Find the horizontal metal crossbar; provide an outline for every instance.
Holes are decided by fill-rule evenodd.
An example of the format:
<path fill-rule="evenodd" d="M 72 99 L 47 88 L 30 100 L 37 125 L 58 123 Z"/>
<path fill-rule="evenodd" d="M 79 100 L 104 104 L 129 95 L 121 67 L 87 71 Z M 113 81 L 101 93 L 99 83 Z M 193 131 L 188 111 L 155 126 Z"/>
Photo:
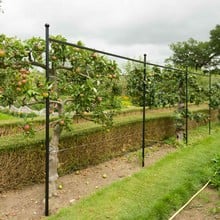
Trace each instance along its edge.
<path fill-rule="evenodd" d="M 139 60 L 124 56 L 123 56 L 116 54 L 99 50 L 83 46 L 72 43 L 59 40 L 53 39 L 54 38 L 49 38 L 49 41 L 54 42 L 60 44 L 66 45 L 78 48 L 102 54 L 114 57 L 138 63 L 145 64 L 156 67 L 165 69 L 170 70 L 181 72 L 185 72 L 186 70 L 179 69 L 172 67 L 165 66 L 148 62 L 146 62 Z M 204 74 L 188 71 L 188 74 L 191 74 L 205 76 Z"/>

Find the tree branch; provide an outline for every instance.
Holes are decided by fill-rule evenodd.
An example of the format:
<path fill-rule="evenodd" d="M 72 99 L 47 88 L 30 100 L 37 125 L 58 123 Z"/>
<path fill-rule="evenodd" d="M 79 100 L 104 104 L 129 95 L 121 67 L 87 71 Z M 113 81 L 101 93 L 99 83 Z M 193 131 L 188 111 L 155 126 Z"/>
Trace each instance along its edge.
<path fill-rule="evenodd" d="M 83 119 L 88 120 L 86 121 L 91 121 L 96 123 L 96 120 L 90 117 L 86 117 L 85 115 L 78 113 L 77 116 L 79 116 Z"/>
<path fill-rule="evenodd" d="M 73 72 L 71 71 L 73 71 L 73 67 L 59 66 L 55 68 L 58 70 L 65 70 Z"/>
<path fill-rule="evenodd" d="M 72 67 L 59 66 L 55 68 L 58 70 L 66 70 L 72 72 L 73 72 L 73 67 Z M 77 74 L 84 77 L 89 79 L 90 77 L 89 76 L 82 73 L 75 73 Z"/>
<path fill-rule="evenodd" d="M 68 103 L 69 102 L 71 102 L 75 100 L 71 98 L 69 98 L 63 101 L 63 103 L 64 105 Z"/>
<path fill-rule="evenodd" d="M 46 69 L 46 65 L 40 63 L 33 60 L 31 54 L 31 52 L 29 52 L 28 55 L 28 59 L 31 65 L 43 68 L 44 69 Z"/>
<path fill-rule="evenodd" d="M 38 104 L 45 104 L 45 102 L 43 101 L 37 101 L 28 103 L 23 102 L 23 105 L 30 106 L 32 106 Z M 24 101 L 24 100 L 23 99 L 23 101 Z"/>
<path fill-rule="evenodd" d="M 1 69 L 5 69 L 10 65 L 5 65 L 4 62 L 0 62 L 0 67 Z"/>

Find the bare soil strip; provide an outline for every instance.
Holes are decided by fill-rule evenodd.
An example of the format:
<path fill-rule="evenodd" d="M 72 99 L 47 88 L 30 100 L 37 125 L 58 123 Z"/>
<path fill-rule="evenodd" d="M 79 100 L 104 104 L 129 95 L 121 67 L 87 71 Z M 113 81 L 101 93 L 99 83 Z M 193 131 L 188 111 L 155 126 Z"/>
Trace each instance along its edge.
<path fill-rule="evenodd" d="M 98 165 L 84 169 L 80 171 L 59 178 L 58 185 L 63 189 L 58 190 L 58 196 L 50 199 L 50 214 L 55 213 L 60 208 L 77 202 L 83 197 L 87 196 L 100 188 L 110 184 L 115 181 L 133 174 L 141 169 L 140 152 L 132 152 L 134 153 L 129 153 L 124 156 L 116 158 Z M 20 190 L 10 191 L 0 194 L 0 220 L 36 220 L 41 219 L 44 215 L 44 184 L 40 184 L 36 185 L 30 186 Z M 167 146 L 158 147 L 152 148 L 146 156 L 145 163 L 146 167 L 154 163 L 169 153 L 175 151 L 175 149 Z"/>

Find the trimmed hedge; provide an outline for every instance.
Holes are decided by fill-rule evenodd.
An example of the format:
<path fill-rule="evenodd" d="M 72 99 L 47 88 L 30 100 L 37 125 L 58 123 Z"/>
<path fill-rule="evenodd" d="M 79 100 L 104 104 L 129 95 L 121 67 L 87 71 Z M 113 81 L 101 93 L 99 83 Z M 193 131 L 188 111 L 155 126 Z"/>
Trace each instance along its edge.
<path fill-rule="evenodd" d="M 71 136 L 67 138 L 62 138 L 61 142 L 60 147 L 59 159 L 61 164 L 60 171 L 59 169 L 61 175 L 65 174 L 73 170 L 80 169 L 89 165 L 94 165 L 112 158 L 123 154 L 126 152 L 132 151 L 140 149 L 141 145 L 142 135 L 142 125 L 141 121 L 129 121 L 131 122 L 117 124 L 108 132 L 102 130 L 93 132 L 88 131 Z M 156 140 L 161 140 L 174 135 L 175 130 L 173 122 L 173 118 L 169 117 L 164 117 L 162 118 L 155 118 L 151 119 L 146 122 L 147 126 L 151 128 L 146 132 L 147 139 Z"/>
<path fill-rule="evenodd" d="M 78 132 L 74 134 L 67 134 L 62 137 L 60 143 L 60 151 L 59 155 L 60 165 L 59 172 L 61 176 L 75 170 L 80 169 L 89 165 L 93 165 L 123 154 L 126 152 L 135 150 L 140 148 L 141 144 L 141 137 L 142 125 L 140 121 L 137 121 L 132 121 L 125 123 L 120 123 L 116 125 L 108 132 L 104 131 L 100 126 Z M 0 171 L 1 175 L 0 180 L 0 191 L 19 188 L 23 186 L 44 181 L 45 163 L 44 143 L 41 139 L 35 142 L 31 140 L 30 142 L 26 142 L 22 148 L 22 142 L 17 144 L 15 149 L 10 144 L 8 149 L 6 146 L 0 149 Z M 152 135 L 154 139 L 162 139 L 173 135 L 174 131 L 174 127 L 172 125 L 173 119 L 169 117 L 151 119 L 145 123 L 152 128 L 147 132 L 147 136 Z"/>

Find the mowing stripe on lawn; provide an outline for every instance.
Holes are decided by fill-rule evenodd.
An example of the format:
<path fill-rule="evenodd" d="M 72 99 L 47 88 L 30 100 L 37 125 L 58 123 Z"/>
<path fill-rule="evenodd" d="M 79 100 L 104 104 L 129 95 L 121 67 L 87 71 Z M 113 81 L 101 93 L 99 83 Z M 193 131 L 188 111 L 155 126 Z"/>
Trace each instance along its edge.
<path fill-rule="evenodd" d="M 71 220 L 75 219 L 79 220 L 83 219 L 87 220 L 98 219 L 127 219 L 149 219 L 153 220 L 164 219 L 168 219 L 172 212 L 177 209 L 207 181 L 212 174 L 211 165 L 211 160 L 219 150 L 220 142 L 219 136 L 220 132 L 219 131 L 210 136 L 205 138 L 201 141 L 193 146 L 183 148 L 167 156 L 150 167 L 146 168 L 135 174 L 120 181 L 116 182 L 109 186 L 101 190 L 70 207 L 62 209 L 57 215 L 49 217 L 48 219 Z"/>

